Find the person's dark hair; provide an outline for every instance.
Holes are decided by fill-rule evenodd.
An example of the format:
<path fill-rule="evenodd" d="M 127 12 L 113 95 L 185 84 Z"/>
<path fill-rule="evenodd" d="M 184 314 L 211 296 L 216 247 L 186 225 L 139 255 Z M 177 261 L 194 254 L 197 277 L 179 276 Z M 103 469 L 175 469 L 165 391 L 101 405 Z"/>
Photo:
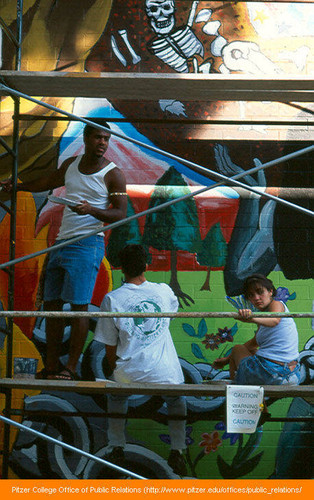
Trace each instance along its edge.
<path fill-rule="evenodd" d="M 83 131 L 84 139 L 88 137 L 95 129 L 96 127 L 91 126 L 93 125 L 86 124 Z M 110 129 L 110 127 L 108 123 L 102 118 L 93 118 L 89 121 L 91 121 L 97 124 L 105 127 Z"/>
<path fill-rule="evenodd" d="M 243 286 L 243 293 L 246 299 L 248 296 L 249 290 L 253 289 L 259 286 L 265 287 L 268 291 L 272 291 L 273 298 L 276 294 L 276 289 L 274 286 L 272 281 L 263 275 L 261 274 L 254 274 L 246 278 L 246 279 Z"/>
<path fill-rule="evenodd" d="M 138 244 L 130 244 L 123 248 L 119 254 L 120 262 L 121 262 L 122 272 L 131 278 L 139 276 L 146 270 L 147 256 L 145 250 L 143 246 Z"/>

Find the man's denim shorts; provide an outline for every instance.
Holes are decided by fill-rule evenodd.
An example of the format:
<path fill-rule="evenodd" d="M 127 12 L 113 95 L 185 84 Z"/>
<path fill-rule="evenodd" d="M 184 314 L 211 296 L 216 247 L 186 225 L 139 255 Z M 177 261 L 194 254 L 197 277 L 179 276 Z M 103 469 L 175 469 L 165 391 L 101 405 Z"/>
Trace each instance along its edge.
<path fill-rule="evenodd" d="M 241 385 L 257 385 L 261 384 L 268 385 L 295 384 L 299 384 L 300 380 L 300 367 L 298 363 L 294 370 L 290 372 L 290 368 L 286 365 L 280 365 L 266 359 L 261 356 L 253 355 L 255 356 L 249 356 L 241 360 L 236 373 L 235 379 L 235 383 Z"/>
<path fill-rule="evenodd" d="M 44 301 L 51 301 L 60 299 L 66 302 L 78 305 L 89 304 L 91 300 L 99 268 L 104 255 L 104 240 L 103 236 L 93 235 L 89 237 L 51 252 L 49 256 L 45 277 L 44 294 Z M 58 240 L 56 244 L 60 243 L 67 240 Z"/>

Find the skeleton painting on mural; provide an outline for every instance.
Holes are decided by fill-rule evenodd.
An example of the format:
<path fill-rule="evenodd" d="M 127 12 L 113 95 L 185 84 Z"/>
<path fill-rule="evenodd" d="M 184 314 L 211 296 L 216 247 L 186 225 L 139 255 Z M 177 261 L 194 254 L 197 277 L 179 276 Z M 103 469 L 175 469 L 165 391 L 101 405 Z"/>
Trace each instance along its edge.
<path fill-rule="evenodd" d="M 198 54 L 203 57 L 204 53 L 204 47 L 191 28 L 194 20 L 196 6 L 198 2 L 193 2 L 189 18 L 185 27 L 176 28 L 175 11 L 175 4 L 174 0 L 161 1 L 151 0 L 147 0 L 145 6 L 146 10 L 146 14 L 149 19 L 151 28 L 157 36 L 148 44 L 148 48 L 152 53 L 174 69 L 179 72 L 189 72 L 188 61 L 192 59 L 194 55 Z"/>
<path fill-rule="evenodd" d="M 218 70 L 223 73 L 234 71 L 243 71 L 254 74 L 275 73 L 279 71 L 275 64 L 262 54 L 257 44 L 249 41 L 228 41 L 220 34 L 221 22 L 217 20 L 211 20 L 212 9 L 202 9 L 196 14 L 199 1 L 192 2 L 188 18 L 185 26 L 176 27 L 176 11 L 175 0 L 146 0 L 145 9 L 150 25 L 156 36 L 147 44 L 147 48 L 156 56 L 177 72 L 189 72 L 189 62 L 192 62 L 192 71 L 206 73 L 210 72 L 212 59 L 208 58 L 200 64 L 195 56 L 199 55 L 203 60 L 205 52 L 204 45 L 195 34 L 193 27 L 194 23 L 202 25 L 202 32 L 209 37 L 213 37 L 210 46 L 211 55 L 215 57 L 222 57 L 223 63 Z"/>

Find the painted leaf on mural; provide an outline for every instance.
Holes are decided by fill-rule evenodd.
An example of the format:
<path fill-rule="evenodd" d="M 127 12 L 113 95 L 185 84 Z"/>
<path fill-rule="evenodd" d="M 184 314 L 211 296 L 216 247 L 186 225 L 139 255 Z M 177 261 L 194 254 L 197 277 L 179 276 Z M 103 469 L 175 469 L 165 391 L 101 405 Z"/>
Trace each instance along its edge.
<path fill-rule="evenodd" d="M 217 458 L 217 463 L 221 476 L 225 479 L 235 479 L 246 475 L 250 472 L 255 469 L 259 462 L 264 452 L 260 452 L 260 453 L 248 460 L 244 462 L 239 466 L 235 467 L 231 466 L 224 461 L 219 454 Z"/>
<path fill-rule="evenodd" d="M 230 331 L 230 332 L 232 336 L 233 338 L 235 334 L 236 334 L 238 330 L 238 325 L 236 322 L 232 327 Z"/>
<path fill-rule="evenodd" d="M 199 323 L 198 327 L 197 332 L 195 330 L 193 326 L 187 323 L 183 323 L 182 326 L 183 329 L 189 336 L 199 338 L 203 338 L 206 334 L 208 330 L 207 327 L 206 323 L 204 319 L 202 319 Z"/>
<path fill-rule="evenodd" d="M 193 337 L 197 337 L 197 334 L 194 328 L 194 327 L 189 324 L 185 323 L 183 323 L 182 326 L 183 330 L 190 336 Z"/>
<path fill-rule="evenodd" d="M 200 348 L 197 344 L 193 343 L 191 345 L 192 353 L 199 359 L 204 359 L 205 361 L 205 357 L 204 357 L 202 352 Z"/>
<path fill-rule="evenodd" d="M 208 330 L 204 317 L 200 322 L 198 326 L 198 336 L 199 338 L 203 338 L 206 334 Z"/>

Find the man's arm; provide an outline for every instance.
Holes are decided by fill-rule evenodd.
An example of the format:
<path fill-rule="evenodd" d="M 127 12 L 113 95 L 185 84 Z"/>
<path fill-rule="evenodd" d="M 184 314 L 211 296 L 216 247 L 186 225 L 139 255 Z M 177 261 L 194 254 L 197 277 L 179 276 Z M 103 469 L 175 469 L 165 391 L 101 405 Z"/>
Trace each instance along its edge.
<path fill-rule="evenodd" d="M 106 353 L 106 357 L 110 368 L 113 372 L 115 370 L 116 364 L 117 354 L 116 356 L 117 345 L 113 345 L 115 346 L 105 344 Z"/>
<path fill-rule="evenodd" d="M 65 173 L 68 167 L 74 160 L 74 158 L 69 158 L 63 162 L 60 168 L 55 171 L 48 176 L 43 176 L 30 182 L 22 182 L 17 184 L 17 191 L 39 192 L 51 190 L 64 185 L 65 177 Z M 13 187 L 12 183 L 12 179 L 8 179 L 1 182 L 0 183 L 5 192 L 11 192 Z"/>
<path fill-rule="evenodd" d="M 92 206 L 91 204 L 84 200 L 75 207 L 71 209 L 80 215 L 89 214 L 102 222 L 111 223 L 124 219 L 127 213 L 127 205 L 126 182 L 124 174 L 120 169 L 115 168 L 106 174 L 105 179 L 106 186 L 110 197 L 111 206 L 106 209 L 102 209 Z"/>

